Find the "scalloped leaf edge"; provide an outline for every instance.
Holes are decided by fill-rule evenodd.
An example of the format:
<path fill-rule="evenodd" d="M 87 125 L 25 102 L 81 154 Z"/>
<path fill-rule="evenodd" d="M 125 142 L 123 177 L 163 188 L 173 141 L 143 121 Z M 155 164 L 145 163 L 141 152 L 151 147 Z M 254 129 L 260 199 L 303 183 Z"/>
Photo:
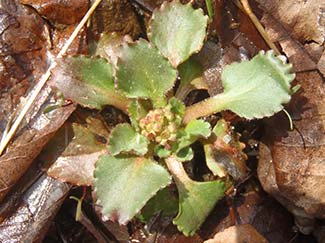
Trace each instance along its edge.
<path fill-rule="evenodd" d="M 162 13 L 171 6 L 174 7 L 172 6 L 178 5 L 185 8 L 190 6 L 193 10 L 193 13 L 198 13 L 200 12 L 205 19 L 205 25 L 204 30 L 206 31 L 208 25 L 208 21 L 209 17 L 208 16 L 204 14 L 203 10 L 200 8 L 194 9 L 192 6 L 191 1 L 186 4 L 182 4 L 179 0 L 175 0 L 170 2 L 168 1 L 163 2 L 159 8 L 154 9 L 153 13 L 148 25 L 147 31 L 147 35 L 150 42 L 154 43 L 151 38 L 152 38 L 152 24 L 156 17 L 157 13 Z M 206 34 L 205 34 L 201 41 L 201 44 L 194 50 L 189 53 L 188 53 L 187 57 L 182 60 L 175 61 L 169 56 L 164 54 L 157 45 L 155 45 L 161 54 L 163 56 L 169 60 L 173 67 L 176 67 L 182 63 L 189 59 L 190 56 L 194 54 L 199 52 L 202 48 L 204 44 L 204 39 L 206 38 Z"/>

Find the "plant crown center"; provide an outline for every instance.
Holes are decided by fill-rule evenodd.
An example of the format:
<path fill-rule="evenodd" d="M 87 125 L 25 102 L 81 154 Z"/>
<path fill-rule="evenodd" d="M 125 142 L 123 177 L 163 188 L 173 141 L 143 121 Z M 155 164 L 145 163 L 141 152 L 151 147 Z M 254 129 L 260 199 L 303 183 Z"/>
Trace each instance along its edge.
<path fill-rule="evenodd" d="M 171 148 L 171 144 L 176 141 L 177 137 L 177 132 L 181 124 L 182 118 L 178 115 L 172 112 L 169 106 L 163 108 L 159 108 L 149 111 L 147 115 L 139 121 L 139 125 L 142 135 L 148 138 L 148 140 L 163 146 L 167 149 Z"/>

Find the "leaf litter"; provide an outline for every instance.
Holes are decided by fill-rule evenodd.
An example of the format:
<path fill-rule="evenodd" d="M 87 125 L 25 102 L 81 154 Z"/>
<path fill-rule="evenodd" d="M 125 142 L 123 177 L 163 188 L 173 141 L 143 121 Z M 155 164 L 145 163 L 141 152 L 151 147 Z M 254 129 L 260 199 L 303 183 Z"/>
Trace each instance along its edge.
<path fill-rule="evenodd" d="M 297 46 L 292 47 L 288 48 L 284 48 L 287 47 L 283 44 L 280 46 L 282 46 L 284 52 L 288 55 L 289 59 L 293 60 L 293 64 L 295 59 L 298 59 L 299 55 L 296 55 L 296 57 L 292 58 L 293 54 L 290 54 L 290 48 L 291 48 L 291 52 L 296 52 L 304 44 L 305 44 L 302 40 L 310 39 L 310 38 L 314 41 L 318 42 L 321 40 L 317 34 L 317 32 L 321 29 L 317 27 L 316 32 L 312 33 L 307 32 L 302 33 L 298 33 L 294 32 L 298 29 L 293 29 L 296 30 L 292 32 L 293 37 L 290 37 L 291 40 L 296 42 L 296 43 L 300 44 L 299 48 L 295 47 Z M 304 67 L 304 63 L 300 69 L 298 68 L 298 64 L 294 64 L 294 68 L 297 68 L 296 70 L 301 70 L 302 72 L 306 70 L 317 69 L 319 66 L 322 67 L 321 64 L 322 65 L 320 61 L 321 59 L 312 55 L 309 53 L 307 54 L 311 56 L 311 58 L 310 59 L 314 61 L 310 62 L 308 58 L 303 58 L 303 60 L 308 60 L 306 61 L 312 64 L 310 64 L 306 63 L 310 66 Z M 317 74 L 314 72 L 310 72 L 310 74 L 305 77 L 301 77 L 302 81 L 306 79 L 310 78 L 313 80 L 321 80 L 319 76 L 317 78 Z M 313 112 L 312 113 L 313 109 L 308 109 L 308 106 L 307 109 L 307 113 L 310 112 L 311 116 L 315 114 L 321 114 L 319 123 L 322 124 L 323 120 L 322 115 L 324 113 L 319 113 L 317 109 Z M 307 97 L 308 100 L 313 99 L 311 100 L 315 100 L 316 104 L 321 103 L 322 103 L 320 97 L 322 97 L 323 96 L 317 97 L 317 95 L 316 95 L 311 98 Z M 301 138 L 298 139 L 299 135 L 295 135 L 294 137 L 293 135 L 292 141 L 300 141 L 301 144 Z M 270 13 L 271 11 L 267 7 L 264 9 L 265 13 Z M 316 158 L 321 158 L 322 154 L 316 154 Z M 319 84 L 321 86 L 321 82 L 317 84 L 316 85 L 311 87 L 316 87 L 316 91 Z M 307 158 L 305 159 L 309 160 L 310 156 L 307 155 L 309 154 L 304 154 Z M 304 127 L 308 122 L 305 122 L 300 126 Z M 319 133 L 317 139 L 313 140 L 311 141 L 313 142 L 318 141 L 319 135 Z M 304 48 L 303 49 L 305 56 L 307 52 Z M 281 40 L 277 39 L 273 39 L 276 40 L 274 41 L 279 40 L 280 44 L 281 44 Z M 248 45 L 243 47 L 245 48 L 246 46 L 248 50 L 249 49 Z M 311 143 L 311 146 L 314 146 L 315 143 Z M 322 109 L 322 105 L 319 105 L 320 109 Z M 306 136 L 304 137 L 310 138 L 310 136 Z M 174 241 L 175 239 L 174 238 L 173 243 L 178 241 Z M 299 39 L 297 41 L 297 35 Z M 301 43 L 297 42 L 301 40 Z M 230 45 L 233 45 L 232 41 Z M 309 128 L 305 128 L 308 130 L 309 132 Z M 235 39 L 238 40 L 238 37 Z M 297 80 L 300 77 L 298 76 Z M 199 242 L 203 242 L 201 241 L 196 241 Z M 319 25 L 315 25 L 313 26 L 317 26 Z M 315 155 L 314 153 L 311 154 Z M 225 54 L 221 55 L 224 56 L 224 55 Z M 310 119 L 309 116 L 308 119 Z M 315 119 L 318 120 L 318 119 L 319 118 Z M 314 124 L 314 122 L 311 123 Z M 287 152 L 290 153 L 290 152 L 291 151 Z M 234 47 L 237 48 L 239 47 Z M 304 86 L 303 89 L 304 91 Z M 188 242 L 190 241 L 185 241 Z"/>

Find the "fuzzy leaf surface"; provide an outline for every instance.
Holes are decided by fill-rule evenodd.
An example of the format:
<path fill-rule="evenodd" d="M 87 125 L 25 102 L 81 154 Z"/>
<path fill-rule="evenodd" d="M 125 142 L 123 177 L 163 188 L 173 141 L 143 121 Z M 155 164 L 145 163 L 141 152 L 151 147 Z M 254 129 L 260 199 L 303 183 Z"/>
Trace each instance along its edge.
<path fill-rule="evenodd" d="M 189 236 L 193 235 L 199 228 L 202 224 L 208 215 L 212 210 L 219 199 L 223 197 L 225 188 L 223 182 L 219 181 L 199 182 L 194 181 L 190 179 L 185 170 L 182 163 L 176 159 L 172 158 L 168 158 L 166 161 L 168 168 L 171 172 L 175 181 L 179 194 L 179 210 L 178 215 L 174 218 L 173 222 L 177 227 L 184 235 Z"/>
<path fill-rule="evenodd" d="M 119 59 L 117 64 L 118 68 L 117 73 L 118 87 L 127 97 L 134 98 L 149 98 L 155 103 L 164 103 L 164 98 L 165 92 L 171 89 L 174 85 L 177 76 L 177 72 L 165 58 L 161 56 L 157 49 L 152 46 L 146 41 L 142 39 L 133 44 L 125 45 L 121 51 Z"/>
<path fill-rule="evenodd" d="M 103 155 L 96 164 L 95 175 L 95 190 L 98 201 L 97 203 L 102 206 L 102 213 L 105 219 L 117 220 L 121 224 L 125 224 L 137 214 L 141 210 L 148 200 L 154 196 L 159 190 L 171 183 L 171 177 L 166 169 L 149 159 L 138 157 L 115 157 L 107 155 Z"/>
<path fill-rule="evenodd" d="M 208 89 L 207 84 L 204 83 L 203 78 L 203 67 L 196 61 L 192 58 L 191 58 L 186 61 L 180 65 L 179 64 L 178 68 L 180 79 L 180 83 L 175 96 L 183 101 L 189 93 L 193 90 L 198 89 Z"/>
<path fill-rule="evenodd" d="M 70 98 L 81 105 L 86 107 L 100 109 L 105 105 L 112 105 L 124 111 L 126 111 L 128 104 L 128 100 L 116 91 L 114 87 L 113 69 L 111 64 L 106 61 L 108 60 L 101 58 L 90 58 L 82 56 L 76 57 L 68 57 L 58 60 L 58 65 L 52 72 L 52 76 L 51 85 L 61 90 L 66 98 Z"/>
<path fill-rule="evenodd" d="M 150 102 L 147 100 L 134 99 L 130 104 L 130 105 L 128 108 L 128 112 L 131 122 L 132 125 L 138 132 L 139 128 L 138 123 L 141 118 L 145 117 L 150 109 L 152 109 L 151 105 L 150 107 Z"/>
<path fill-rule="evenodd" d="M 180 142 L 178 148 L 179 150 L 185 148 L 185 147 L 190 145 L 200 138 L 200 137 L 205 138 L 209 137 L 211 133 L 211 127 L 209 123 L 202 120 L 193 120 L 185 127 L 184 132 L 185 132 L 183 136 L 180 138 Z"/>
<path fill-rule="evenodd" d="M 168 58 L 174 67 L 176 67 L 181 63 L 188 59 L 192 54 L 199 51 L 202 47 L 206 32 L 208 17 L 204 15 L 202 9 L 195 9 L 189 4 L 183 5 L 178 1 L 174 1 L 170 3 L 166 2 L 161 6 L 161 8 L 155 11 L 151 20 L 148 33 L 148 36 L 151 42 L 155 44 L 163 55 Z"/>
<path fill-rule="evenodd" d="M 135 131 L 129 124 L 125 123 L 117 126 L 112 130 L 109 140 L 110 145 L 109 149 L 111 154 L 113 155 L 117 155 L 121 153 L 126 153 L 130 152 L 135 154 L 138 155 L 143 155 L 147 153 L 148 149 L 148 142 L 146 138 L 140 134 Z"/>
<path fill-rule="evenodd" d="M 179 149 L 175 155 L 176 155 L 177 159 L 181 161 L 182 162 L 184 162 L 192 160 L 194 156 L 194 153 L 191 147 L 189 146 Z"/>
<path fill-rule="evenodd" d="M 169 187 L 168 187 L 161 190 L 151 199 L 149 201 L 141 211 L 141 216 L 143 221 L 148 222 L 152 217 L 156 215 L 161 214 L 162 217 L 165 217 L 170 216 L 177 213 L 178 207 L 178 200 L 177 195 L 174 194 Z"/>
<path fill-rule="evenodd" d="M 173 222 L 177 227 L 184 235 L 189 236 L 193 235 L 199 228 L 212 210 L 219 199 L 220 200 L 224 195 L 224 187 L 223 183 L 219 181 L 201 182 L 196 182 L 190 180 L 186 182 L 180 182 L 176 183 L 179 191 L 179 212 Z"/>
<path fill-rule="evenodd" d="M 240 116 L 248 119 L 259 118 L 270 116 L 283 109 L 282 104 L 290 102 L 292 92 L 290 84 L 295 78 L 294 74 L 289 73 L 292 67 L 292 64 L 286 64 L 279 58 L 274 55 L 273 51 L 269 51 L 265 53 L 262 51 L 251 60 L 232 64 L 226 67 L 223 72 L 221 77 L 224 87 L 224 92 L 221 96 L 224 102 L 224 108 L 234 112 Z"/>
<path fill-rule="evenodd" d="M 225 110 L 230 110 L 238 115 L 247 119 L 261 118 L 270 116 L 278 112 L 283 109 L 283 104 L 287 103 L 291 100 L 291 95 L 297 90 L 297 86 L 291 88 L 290 83 L 295 79 L 295 74 L 291 73 L 292 64 L 285 64 L 283 56 L 276 57 L 272 51 L 262 51 L 251 60 L 238 63 L 234 63 L 225 67 L 221 77 L 224 88 L 224 92 L 190 106 L 186 110 L 183 120 L 185 124 L 196 118 L 210 115 Z"/>
<path fill-rule="evenodd" d="M 186 108 L 183 102 L 178 99 L 174 97 L 173 97 L 169 100 L 169 104 L 171 108 L 171 110 L 173 113 L 182 117 L 184 115 L 185 109 Z"/>

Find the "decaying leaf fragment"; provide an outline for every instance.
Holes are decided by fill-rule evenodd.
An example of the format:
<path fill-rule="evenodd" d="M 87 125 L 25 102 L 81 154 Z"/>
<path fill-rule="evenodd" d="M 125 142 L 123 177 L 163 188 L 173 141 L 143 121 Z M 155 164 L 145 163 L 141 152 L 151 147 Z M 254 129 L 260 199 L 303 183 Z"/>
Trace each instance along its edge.
<path fill-rule="evenodd" d="M 75 106 L 71 105 L 66 107 L 60 108 L 56 110 L 56 115 L 49 125 L 46 126 L 39 130 L 26 131 L 22 136 L 18 137 L 15 141 L 15 145 L 11 146 L 7 152 L 2 156 L 0 158 L 0 201 L 7 193 L 26 171 L 33 161 L 41 151 L 43 147 L 63 124 L 75 109 Z"/>
<path fill-rule="evenodd" d="M 292 36 L 288 32 L 282 24 L 275 18 L 268 14 L 264 14 L 263 19 L 262 17 L 262 22 L 265 26 L 269 37 L 274 42 L 278 41 L 282 48 L 284 52 L 292 64 L 293 66 L 293 70 L 297 72 L 306 71 L 317 69 L 317 60 L 308 53 L 302 43 L 301 43 Z"/>
<path fill-rule="evenodd" d="M 261 151 L 258 169 L 258 175 L 264 189 L 278 200 L 296 216 L 296 223 L 302 233 L 310 233 L 313 229 L 314 218 L 325 218 L 325 120 L 324 116 L 325 112 L 324 102 L 325 98 L 325 90 L 323 81 L 319 73 L 315 72 L 309 72 L 298 74 L 297 79 L 302 86 L 301 91 L 294 96 L 293 100 L 288 109 L 292 116 L 300 119 L 294 122 L 296 128 L 292 131 L 288 131 L 288 124 L 285 117 L 280 115 L 274 118 L 267 124 L 265 141 L 269 147 L 261 144 Z"/>
<path fill-rule="evenodd" d="M 90 31 L 94 34 L 95 38 L 99 37 L 100 33 L 107 33 L 116 32 L 122 35 L 126 35 L 127 34 L 134 38 L 139 37 L 141 30 L 141 28 L 136 15 L 133 8 L 128 0 L 102 0 L 102 1 L 92 16 L 90 22 Z"/>
<path fill-rule="evenodd" d="M 226 243 L 224 242 L 231 243 L 268 243 L 268 241 L 262 236 L 258 233 L 254 227 L 249 224 L 242 224 L 244 225 L 233 226 L 228 228 L 221 232 L 216 234 L 213 239 L 208 240 L 203 243 Z"/>
<path fill-rule="evenodd" d="M 93 174 L 95 166 L 95 163 L 98 159 L 100 155 L 104 154 L 107 150 L 106 145 L 98 141 L 95 134 L 90 131 L 89 128 L 84 127 L 79 124 L 73 123 L 72 124 L 68 122 L 59 130 L 43 150 L 40 159 L 46 163 L 54 162 L 47 171 L 48 175 L 61 181 L 68 182 L 80 186 L 90 186 L 93 182 Z"/>
<path fill-rule="evenodd" d="M 220 119 L 217 123 L 213 130 L 214 137 L 214 141 L 212 144 L 208 143 L 204 145 L 205 154 L 208 168 L 212 171 L 213 174 L 223 178 L 228 173 L 236 180 L 244 179 L 247 175 L 247 168 L 245 162 L 247 160 L 247 156 L 242 150 L 244 149 L 245 145 L 239 141 L 239 134 L 235 133 L 232 129 L 231 125 L 223 119 Z"/>
<path fill-rule="evenodd" d="M 284 1 L 280 0 L 257 0 L 265 11 L 273 16 L 280 21 L 289 32 L 290 30 L 293 37 L 304 43 L 308 41 L 314 41 L 321 45 L 324 41 L 325 34 L 324 17 L 324 9 L 325 5 L 324 1 L 314 0 L 299 1 L 295 0 L 288 0 Z"/>
<path fill-rule="evenodd" d="M 63 24 L 67 25 L 74 24 L 80 21 L 82 17 L 86 14 L 88 7 L 88 0 L 67 0 L 69 1 L 55 0 L 50 1 L 48 0 L 19 0 L 21 4 L 29 5 L 36 9 L 39 14 L 43 16 L 50 21 L 55 24 Z"/>
<path fill-rule="evenodd" d="M 71 186 L 65 183 L 60 182 L 43 174 L 42 176 L 38 178 L 28 190 L 22 195 L 21 199 L 16 206 L 10 213 L 4 221 L 0 223 L 0 242 L 5 243 L 19 243 L 42 242 L 43 239 L 50 224 L 67 196 Z"/>
<path fill-rule="evenodd" d="M 18 4 L 17 1 L 1 1 L 0 12 L 0 101 L 0 135 L 1 135 L 16 106 L 20 101 L 20 97 L 26 95 L 27 90 L 31 88 L 35 82 L 45 71 L 48 65 L 49 57 L 47 52 L 50 47 L 50 35 L 48 27 L 44 20 L 31 8 Z"/>

